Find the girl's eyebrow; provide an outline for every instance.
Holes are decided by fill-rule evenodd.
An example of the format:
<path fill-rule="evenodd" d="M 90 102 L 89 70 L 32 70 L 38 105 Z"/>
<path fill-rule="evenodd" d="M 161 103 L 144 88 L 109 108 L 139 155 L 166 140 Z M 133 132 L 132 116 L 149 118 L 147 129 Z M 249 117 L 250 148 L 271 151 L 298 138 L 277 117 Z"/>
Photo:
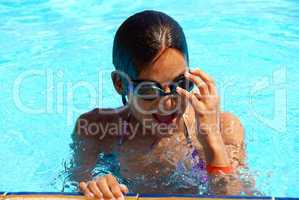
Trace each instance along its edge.
<path fill-rule="evenodd" d="M 175 77 L 172 81 L 175 81 L 182 77 L 184 77 L 185 72 L 190 70 L 188 69 L 186 70 L 185 70 L 179 73 L 179 75 Z M 150 82 L 154 82 L 159 83 L 157 81 L 149 79 L 136 79 L 138 80 L 134 80 L 132 81 L 139 82 L 146 81 Z"/>

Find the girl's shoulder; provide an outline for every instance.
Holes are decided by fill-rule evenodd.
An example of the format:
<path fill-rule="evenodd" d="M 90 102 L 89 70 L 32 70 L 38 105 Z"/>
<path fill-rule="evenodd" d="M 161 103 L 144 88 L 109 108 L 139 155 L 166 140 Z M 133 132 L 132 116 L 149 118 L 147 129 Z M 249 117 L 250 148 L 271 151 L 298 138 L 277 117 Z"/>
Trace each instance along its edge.
<path fill-rule="evenodd" d="M 101 146 L 103 147 L 107 145 L 111 147 L 114 143 L 118 142 L 116 137 L 118 134 L 117 125 L 119 121 L 125 116 L 125 110 L 121 108 L 113 109 L 104 109 L 96 108 L 80 115 L 76 122 L 73 134 L 73 138 L 74 137 L 82 142 L 86 142 L 90 144 L 94 144 L 94 146 Z"/>
<path fill-rule="evenodd" d="M 127 112 L 126 108 L 121 107 L 119 108 L 96 108 L 90 111 L 80 115 L 78 119 L 85 119 L 91 122 L 97 122 L 101 121 L 103 122 L 108 121 L 106 122 L 115 120 L 120 117 L 123 117 L 126 112 Z"/>
<path fill-rule="evenodd" d="M 236 145 L 241 145 L 244 141 L 244 128 L 239 118 L 235 115 L 229 112 L 221 112 L 220 119 L 220 123 L 221 133 L 225 144 Z"/>

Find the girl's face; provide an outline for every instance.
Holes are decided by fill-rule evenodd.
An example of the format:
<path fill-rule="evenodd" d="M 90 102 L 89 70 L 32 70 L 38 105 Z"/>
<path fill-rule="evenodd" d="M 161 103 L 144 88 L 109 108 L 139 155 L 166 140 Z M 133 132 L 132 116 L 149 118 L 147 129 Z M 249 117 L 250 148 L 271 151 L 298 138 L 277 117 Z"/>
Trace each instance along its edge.
<path fill-rule="evenodd" d="M 132 113 L 138 121 L 142 124 L 145 129 L 152 129 L 152 131 L 160 133 L 165 132 L 167 126 L 172 125 L 177 125 L 181 117 L 185 110 L 186 106 L 186 102 L 181 97 L 177 95 L 173 95 L 161 96 L 155 99 L 151 100 L 145 100 L 131 93 L 128 98 L 129 98 L 129 105 Z M 164 92 L 171 92 L 169 84 L 174 82 L 176 78 L 183 75 L 188 69 L 186 61 L 183 55 L 178 51 L 174 49 L 168 48 L 157 55 L 153 62 L 149 65 L 142 68 L 145 68 L 139 74 L 138 80 L 149 80 L 154 81 L 158 83 L 162 86 Z"/>

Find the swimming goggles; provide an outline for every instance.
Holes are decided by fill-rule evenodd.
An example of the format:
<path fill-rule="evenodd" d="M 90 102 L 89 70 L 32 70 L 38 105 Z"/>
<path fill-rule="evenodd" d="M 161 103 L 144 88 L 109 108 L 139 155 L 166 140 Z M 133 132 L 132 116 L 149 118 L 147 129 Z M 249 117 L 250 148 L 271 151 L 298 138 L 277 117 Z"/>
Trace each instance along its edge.
<path fill-rule="evenodd" d="M 179 76 L 173 81 L 173 82 L 169 84 L 170 92 L 164 92 L 164 91 L 161 84 L 155 81 L 149 80 L 140 80 L 142 79 L 136 80 L 132 80 L 132 84 L 129 85 L 132 87 L 129 87 L 131 92 L 133 92 L 133 94 L 146 101 L 152 101 L 157 99 L 157 98 L 169 95 L 177 95 L 176 88 L 180 87 L 190 92 L 193 88 L 194 87 L 194 83 L 186 78 L 183 74 Z"/>

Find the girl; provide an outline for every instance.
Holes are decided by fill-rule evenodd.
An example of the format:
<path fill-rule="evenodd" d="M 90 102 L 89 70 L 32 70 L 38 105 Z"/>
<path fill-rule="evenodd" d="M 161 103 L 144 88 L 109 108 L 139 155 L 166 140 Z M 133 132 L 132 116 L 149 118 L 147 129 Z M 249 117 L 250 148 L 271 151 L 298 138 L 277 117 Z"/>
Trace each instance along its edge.
<path fill-rule="evenodd" d="M 114 174 L 110 174 L 92 178 L 91 171 L 96 164 L 99 153 L 117 155 L 120 168 L 120 175 L 130 183 L 130 191 L 141 193 L 198 193 L 221 194 L 239 194 L 242 189 L 236 170 L 244 165 L 244 147 L 243 143 L 244 131 L 238 118 L 229 112 L 221 112 L 219 98 L 214 80 L 199 68 L 189 70 L 189 58 L 186 40 L 182 28 L 175 20 L 162 12 L 152 11 L 143 11 L 128 18 L 118 29 L 115 36 L 113 48 L 113 63 L 116 69 L 111 75 L 116 92 L 122 96 L 124 106 L 117 109 L 95 109 L 80 116 L 77 122 L 73 136 L 74 142 L 73 146 L 75 153 L 74 159 L 76 166 L 72 175 L 73 179 L 80 182 L 80 190 L 89 198 L 124 199 L 123 193 L 129 192 L 127 186 L 120 184 Z"/>

